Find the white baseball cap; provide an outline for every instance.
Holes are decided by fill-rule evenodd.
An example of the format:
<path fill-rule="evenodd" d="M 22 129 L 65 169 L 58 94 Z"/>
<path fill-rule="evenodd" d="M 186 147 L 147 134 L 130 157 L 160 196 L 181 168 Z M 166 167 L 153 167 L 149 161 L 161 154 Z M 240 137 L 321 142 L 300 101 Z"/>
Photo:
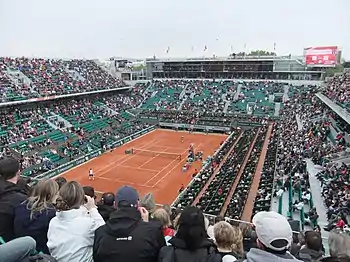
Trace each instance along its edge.
<path fill-rule="evenodd" d="M 255 227 L 256 234 L 259 241 L 266 247 L 271 249 L 275 251 L 282 251 L 288 249 L 292 242 L 293 233 L 290 225 L 286 218 L 280 214 L 276 212 L 272 211 L 267 212 L 263 211 L 259 212 L 253 217 L 252 222 Z M 272 242 L 277 241 L 281 243 L 274 243 Z"/>

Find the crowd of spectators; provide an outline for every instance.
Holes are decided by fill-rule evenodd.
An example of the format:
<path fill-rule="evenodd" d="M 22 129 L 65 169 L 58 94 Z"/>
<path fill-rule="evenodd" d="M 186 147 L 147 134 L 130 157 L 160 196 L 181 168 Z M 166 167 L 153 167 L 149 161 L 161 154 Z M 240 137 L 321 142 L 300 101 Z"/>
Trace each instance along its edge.
<path fill-rule="evenodd" d="M 93 60 L 67 60 L 53 59 L 31 58 L 20 58 L 0 57 L 0 87 L 3 92 L 1 98 L 2 102 L 27 99 L 33 97 L 38 97 L 78 93 L 122 87 L 126 85 L 124 82 L 114 77 L 102 69 Z M 13 81 L 6 76 L 11 72 Z"/>
<path fill-rule="evenodd" d="M 327 117 L 318 117 L 330 114 L 329 109 L 324 107 L 311 92 L 297 94 L 284 103 L 281 122 L 275 128 L 271 137 L 253 211 L 254 235 L 217 219 L 210 231 L 202 212 L 218 215 L 229 193 L 234 189 L 234 193 L 227 210 L 226 216 L 237 219 L 241 216 L 259 158 L 267 127 L 263 126 L 243 133 L 234 129 L 230 139 L 225 142 L 202 172 L 194 174 L 192 183 L 183 191 L 176 205 L 181 211 L 176 220 L 167 209 L 151 210 L 147 204 L 137 210 L 139 197 L 133 188 L 124 187 L 115 193 L 106 193 L 96 207 L 93 193 L 90 197 L 77 182 L 71 181 L 60 188 L 56 182 L 43 180 L 30 191 L 18 181 L 18 168 L 50 162 L 48 158 L 37 153 L 32 156 L 22 155 L 20 164 L 10 158 L 0 159 L 0 204 L 4 207 L 0 213 L 5 222 L 0 234 L 8 243 L 0 247 L 0 262 L 1 258 L 1 248 L 16 241 L 26 242 L 25 255 L 35 249 L 51 255 L 59 261 L 109 261 L 113 259 L 139 261 L 139 254 L 144 254 L 144 261 L 174 261 L 174 256 L 179 261 L 194 261 L 200 259 L 207 261 L 222 261 L 216 259 L 230 256 L 249 261 L 272 261 L 297 260 L 285 250 L 294 247 L 292 254 L 305 262 L 316 258 L 324 261 L 333 261 L 323 257 L 317 225 L 317 210 L 313 207 L 309 180 L 304 159 L 311 158 L 314 163 L 324 165 L 325 169 L 317 175 L 323 187 L 322 194 L 328 209 L 329 229 L 338 228 L 341 232 L 334 232 L 330 242 L 331 256 L 339 259 L 334 261 L 347 261 L 344 255 L 349 255 L 342 241 L 349 241 L 343 232 L 348 223 L 346 217 L 350 209 L 349 172 L 347 165 L 325 164 L 326 156 L 344 150 L 345 140 L 342 134 L 336 137 L 335 146 L 329 140 L 331 122 Z M 74 129 L 67 131 L 75 133 L 77 137 L 64 143 L 58 153 L 74 158 L 92 149 L 87 146 L 78 151 L 72 141 L 77 142 L 80 146 L 94 144 L 93 140 L 101 141 L 113 136 L 115 140 L 146 128 L 147 124 L 137 121 L 126 120 L 133 128 L 122 128 L 123 118 L 121 112 L 140 105 L 156 91 L 144 92 L 145 86 L 131 93 L 56 102 L 50 105 L 44 104 L 35 109 L 17 109 L 12 112 L 5 112 L 0 115 L 1 131 L 7 135 L 0 135 L 1 146 L 31 139 L 48 133 L 53 130 L 44 119 L 47 115 L 55 114 L 73 123 Z M 261 124 L 268 124 L 266 117 L 237 116 L 222 113 L 220 104 L 237 88 L 232 85 L 229 93 L 224 93 L 208 82 L 198 87 L 193 82 L 180 81 L 175 83 L 159 82 L 156 90 L 163 98 L 158 103 L 158 107 L 169 110 L 143 111 L 142 116 L 153 117 L 166 122 L 211 125 L 232 125 L 232 121 L 255 121 Z M 54 83 L 67 81 L 80 88 L 81 79 L 68 70 L 75 70 L 92 86 L 111 84 L 106 76 L 99 77 L 94 62 L 76 61 L 66 70 L 59 69 L 61 61 L 20 59 L 15 61 L 3 59 L 3 63 L 26 74 L 36 76 L 31 78 L 34 90 L 47 92 L 40 82 L 47 81 L 53 83 L 52 91 L 64 86 L 53 88 Z M 274 224 L 278 222 L 282 226 L 288 220 L 273 212 L 260 212 L 269 210 L 271 194 L 278 198 L 286 191 L 291 192 L 291 201 L 288 209 L 291 217 L 294 212 L 301 213 L 301 220 L 313 226 L 315 231 L 304 235 L 304 241 L 293 241 L 286 225 L 279 233 L 288 235 L 278 235 L 277 242 L 266 238 L 264 231 L 273 236 Z M 87 130 L 85 124 L 102 119 L 110 119 L 103 135 Z M 197 99 L 203 89 L 210 89 L 208 94 L 215 102 L 201 104 L 200 99 L 194 104 L 186 102 L 195 91 Z M 128 247 L 135 239 L 142 238 L 146 234 L 154 242 L 153 249 L 147 243 L 140 248 L 138 253 Z M 256 134 L 256 143 L 235 188 L 232 187 L 250 146 Z M 53 142 L 47 137 L 43 141 L 28 143 L 27 150 L 19 152 L 23 154 L 38 148 L 51 146 Z M 186 111 L 175 111 L 179 102 L 168 102 L 170 96 L 178 101 L 183 88 L 188 88 L 189 92 L 184 94 Z M 28 231 L 27 221 L 40 221 L 46 226 L 37 230 L 41 232 L 40 236 Z M 246 254 L 243 239 L 247 236 L 255 246 Z M 347 75 L 334 80 L 335 85 L 345 86 Z M 273 90 L 262 90 L 266 96 L 272 92 L 281 91 L 281 86 L 273 86 Z M 9 192 L 16 194 L 14 202 L 8 198 Z M 345 101 L 340 94 L 331 98 Z M 74 230 L 79 231 L 81 239 L 77 239 Z M 209 110 L 200 110 L 204 104 L 208 105 Z M 192 233 L 192 228 L 197 229 L 195 239 Z M 186 208 L 196 200 L 195 207 Z M 117 241 L 112 245 L 111 237 Z M 121 129 L 114 130 L 114 124 Z M 70 245 L 74 240 L 79 244 Z M 238 136 L 242 136 L 235 145 Z"/>
<path fill-rule="evenodd" d="M 350 168 L 344 163 L 329 163 L 324 166 L 324 170 L 321 171 L 316 175 L 322 186 L 322 195 L 325 205 L 327 209 L 327 218 L 329 223 L 324 229 L 328 231 L 334 228 L 338 228 L 344 230 L 349 230 L 345 227 L 349 226 L 348 216 L 350 215 L 350 205 L 349 176 Z"/>
<path fill-rule="evenodd" d="M 324 92 L 325 95 L 329 98 L 343 107 L 348 111 L 350 112 L 350 87 L 349 89 L 350 83 L 350 73 L 348 72 L 349 73 L 345 73 L 338 76 L 334 76 L 328 84 Z"/>
<path fill-rule="evenodd" d="M 143 123 L 139 121 L 135 121 L 135 116 L 125 112 L 129 109 L 136 108 L 142 101 L 142 95 L 145 88 L 144 86 L 128 92 L 98 96 L 92 96 L 88 98 L 81 98 L 61 100 L 56 100 L 52 102 L 44 102 L 32 107 L 4 108 L 0 113 L 0 145 L 1 155 L 10 154 L 14 154 L 17 158 L 21 159 L 22 167 L 25 176 L 34 176 L 63 164 L 65 158 L 66 162 L 97 149 L 108 149 L 108 144 L 139 131 L 149 126 L 147 123 Z M 97 133 L 103 130 L 103 138 Z M 105 143 L 100 142 L 105 139 Z"/>
<path fill-rule="evenodd" d="M 332 231 L 329 237 L 330 256 L 326 256 L 323 251 L 321 235 L 316 231 L 310 231 L 303 234 L 293 233 L 291 226 L 285 217 L 273 211 L 262 211 L 255 214 L 251 224 L 238 225 L 219 216 L 210 221 L 198 207 L 188 206 L 181 209 L 172 210 L 166 205 L 156 208 L 152 194 L 140 196 L 136 190 L 129 186 L 123 186 L 114 193 L 107 192 L 97 201 L 93 187 L 82 187 L 77 181 L 67 181 L 61 177 L 54 180 L 42 180 L 32 188 L 21 181 L 19 162 L 12 157 L 0 159 L 0 234 L 1 238 L 0 251 L 0 261 L 12 262 L 33 261 L 53 261 L 64 262 L 93 261 L 97 262 L 122 261 L 168 262 L 173 261 L 206 261 L 210 262 L 231 261 L 261 262 L 270 261 L 299 261 L 346 262 L 350 261 L 349 252 L 350 236 L 341 231 Z"/>

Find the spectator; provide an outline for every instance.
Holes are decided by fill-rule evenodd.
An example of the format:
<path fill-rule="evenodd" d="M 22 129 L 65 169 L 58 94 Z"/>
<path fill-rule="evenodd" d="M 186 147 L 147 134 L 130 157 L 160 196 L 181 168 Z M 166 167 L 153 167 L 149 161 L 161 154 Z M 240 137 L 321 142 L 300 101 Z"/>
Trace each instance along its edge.
<path fill-rule="evenodd" d="M 151 220 L 154 212 L 156 207 L 153 195 L 152 193 L 147 193 L 144 197 L 140 199 L 140 206 L 145 208 L 148 212 L 150 217 Z"/>
<path fill-rule="evenodd" d="M 30 236 L 34 238 L 37 244 L 37 250 L 47 254 L 50 254 L 47 245 L 47 234 L 50 221 L 56 214 L 56 210 L 53 204 L 56 200 L 59 188 L 57 183 L 53 180 L 49 179 L 47 180 L 42 180 L 34 187 L 32 195 L 25 201 L 15 209 L 14 229 L 16 237 Z"/>
<path fill-rule="evenodd" d="M 48 240 L 47 245 L 52 256 L 56 258 L 58 262 L 78 262 L 83 261 L 89 262 L 93 261 L 92 254 L 93 241 L 95 232 L 96 229 L 105 223 L 103 219 L 98 212 L 93 198 L 85 195 L 81 186 L 75 181 L 70 181 L 61 187 L 56 203 L 57 213 L 55 217 L 50 221 L 48 233 Z M 87 215 L 81 207 L 83 204 L 88 211 Z"/>
<path fill-rule="evenodd" d="M 242 233 L 239 228 L 231 226 L 228 222 L 222 221 L 214 224 L 214 232 L 215 242 L 217 246 L 218 253 L 221 257 L 223 261 L 227 262 L 231 261 L 235 261 L 240 258 L 242 258 L 244 254 L 243 245 L 243 237 Z"/>
<path fill-rule="evenodd" d="M 323 258 L 321 261 L 324 262 L 331 262 L 346 261 L 350 261 L 350 236 L 338 229 L 334 230 L 332 230 L 329 235 L 328 240 L 329 249 L 330 257 Z"/>
<path fill-rule="evenodd" d="M 165 209 L 160 208 L 156 210 L 155 211 L 153 215 L 154 220 L 160 222 L 160 223 L 162 226 L 163 234 L 167 245 L 168 245 L 168 241 L 175 235 L 175 230 L 171 228 L 171 222 L 170 217 L 168 213 Z"/>
<path fill-rule="evenodd" d="M 100 201 L 97 205 L 98 210 L 101 216 L 103 217 L 104 221 L 107 221 L 109 218 L 111 213 L 115 210 L 114 207 L 114 201 L 115 197 L 114 193 L 110 192 L 107 192 L 103 194 Z"/>
<path fill-rule="evenodd" d="M 59 177 L 55 179 L 55 180 L 59 186 L 59 189 L 65 184 L 67 183 L 67 180 L 63 177 Z"/>
<path fill-rule="evenodd" d="M 94 199 L 95 201 L 96 197 L 95 192 L 93 187 L 89 186 L 85 186 L 84 185 L 83 190 L 85 194 L 86 195 Z"/>
<path fill-rule="evenodd" d="M 207 233 L 210 239 L 215 240 L 214 235 L 214 227 L 213 225 L 209 225 L 207 229 Z M 222 221 L 224 221 L 224 217 L 222 216 L 216 216 L 214 220 L 214 226 L 217 222 L 218 223 Z"/>
<path fill-rule="evenodd" d="M 27 193 L 23 187 L 17 185 L 20 175 L 20 167 L 19 162 L 15 159 L 11 157 L 8 157 L 0 160 L 0 222 L 0 234 L 6 242 L 11 240 L 15 238 L 14 229 L 14 208 L 24 201 L 25 201 L 27 197 Z"/>
<path fill-rule="evenodd" d="M 292 240 L 292 230 L 290 225 L 285 217 L 273 211 L 267 212 L 263 211 L 257 213 L 253 218 L 253 224 L 254 224 L 257 236 L 257 244 L 258 248 L 251 248 L 247 255 L 246 262 L 265 261 L 263 262 L 277 261 L 284 262 L 301 261 L 294 257 L 288 252 L 288 248 L 291 246 Z"/>
<path fill-rule="evenodd" d="M 244 251 L 245 253 L 249 252 L 251 248 L 257 248 L 256 242 L 257 236 L 256 238 L 256 233 L 249 224 L 245 223 L 239 225 L 242 233 L 243 235 L 243 243 Z"/>
<path fill-rule="evenodd" d="M 311 262 L 316 260 L 320 260 L 323 256 L 322 247 L 322 243 L 321 234 L 317 232 L 313 231 L 309 231 L 305 233 L 305 245 L 301 248 L 297 257 L 305 262 Z"/>
<path fill-rule="evenodd" d="M 160 248 L 166 244 L 161 229 L 160 224 L 156 223 L 148 223 L 149 219 L 148 211 L 144 208 L 139 206 L 139 196 L 137 191 L 133 188 L 128 186 L 123 186 L 117 192 L 115 198 L 116 211 L 112 212 L 105 226 L 100 227 L 96 232 L 95 236 L 93 257 L 95 262 L 126 261 L 139 262 L 156 262 Z"/>
<path fill-rule="evenodd" d="M 165 210 L 166 210 L 166 211 L 169 215 L 171 219 L 172 213 L 172 211 L 170 205 L 166 204 L 165 204 L 161 207 Z"/>
<path fill-rule="evenodd" d="M 22 261 L 27 258 L 37 250 L 35 250 L 36 246 L 36 243 L 34 239 L 30 237 L 26 237 L 18 238 L 8 242 L 0 245 L 0 262 L 17 262 Z"/>
<path fill-rule="evenodd" d="M 205 229 L 204 216 L 200 209 L 196 207 L 188 206 L 181 214 L 178 223 L 179 223 L 178 230 L 175 236 L 169 242 L 172 246 L 163 247 L 160 252 L 158 262 L 183 261 L 190 262 L 199 261 L 207 261 L 205 262 L 217 261 L 218 256 L 215 252 L 215 245 L 212 240 L 208 239 L 207 234 Z"/>

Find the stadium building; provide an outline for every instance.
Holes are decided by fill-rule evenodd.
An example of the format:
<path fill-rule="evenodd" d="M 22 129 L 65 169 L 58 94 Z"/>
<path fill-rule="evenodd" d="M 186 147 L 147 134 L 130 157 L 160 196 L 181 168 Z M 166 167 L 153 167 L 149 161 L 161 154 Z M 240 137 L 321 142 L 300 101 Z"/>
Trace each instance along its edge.
<path fill-rule="evenodd" d="M 228 57 L 198 58 L 188 58 L 160 59 L 154 58 L 146 60 L 146 75 L 147 79 L 162 78 L 184 78 L 193 79 L 197 78 L 206 79 L 257 79 L 280 80 L 309 80 L 318 81 L 324 79 L 324 67 L 316 67 L 307 65 L 303 57 L 279 56 L 267 56 L 263 57 L 257 56 L 248 56 L 244 57 L 234 56 Z"/>

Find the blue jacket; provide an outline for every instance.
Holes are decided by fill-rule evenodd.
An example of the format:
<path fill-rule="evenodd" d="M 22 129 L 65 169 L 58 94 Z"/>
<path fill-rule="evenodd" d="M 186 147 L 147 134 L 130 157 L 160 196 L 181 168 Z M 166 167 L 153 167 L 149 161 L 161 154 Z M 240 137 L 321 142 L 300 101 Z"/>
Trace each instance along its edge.
<path fill-rule="evenodd" d="M 50 221 L 56 215 L 56 211 L 54 207 L 45 210 L 40 213 L 35 213 L 32 219 L 30 217 L 30 210 L 27 209 L 27 200 L 15 208 L 14 230 L 16 237 L 30 236 L 36 240 L 37 246 L 37 250 L 45 253 L 49 255 L 49 251 L 47 245 L 47 234 Z"/>

